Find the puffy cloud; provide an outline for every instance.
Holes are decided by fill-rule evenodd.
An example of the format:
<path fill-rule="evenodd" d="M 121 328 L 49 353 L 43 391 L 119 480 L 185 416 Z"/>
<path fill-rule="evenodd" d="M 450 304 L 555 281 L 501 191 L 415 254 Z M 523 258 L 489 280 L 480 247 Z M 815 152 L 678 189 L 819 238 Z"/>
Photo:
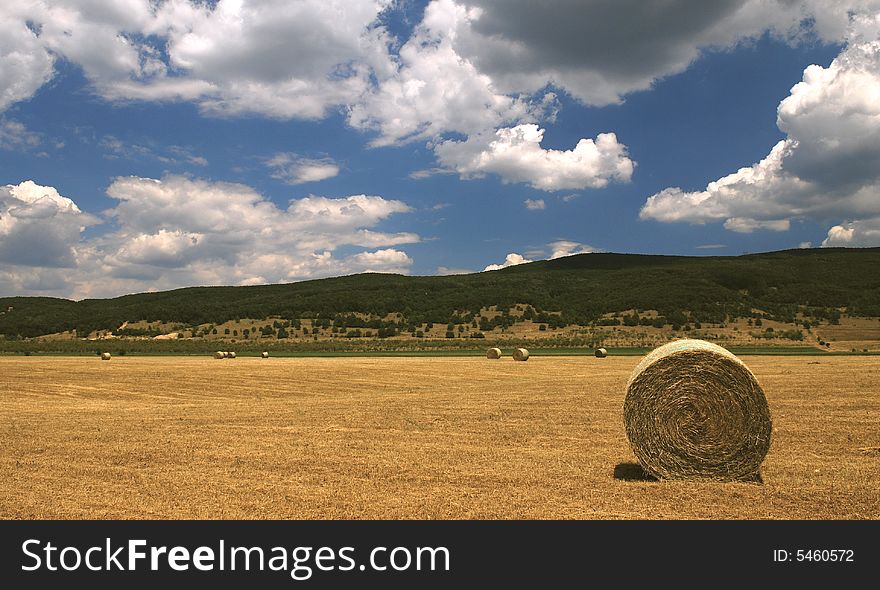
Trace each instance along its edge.
<path fill-rule="evenodd" d="M 490 174 L 496 174 L 505 182 L 523 182 L 539 190 L 550 191 L 604 187 L 612 180 L 625 182 L 630 180 L 634 164 L 628 157 L 625 146 L 619 143 L 614 133 L 599 134 L 596 139 L 581 139 L 572 150 L 545 149 L 540 146 L 545 131 L 534 124 L 525 124 L 510 128 L 500 129 L 492 135 L 477 135 L 462 141 L 445 141 L 436 146 L 435 152 L 441 164 L 459 173 L 462 178 L 477 178 Z"/>
<path fill-rule="evenodd" d="M 253 112 L 280 118 L 322 118 L 330 107 L 352 104 L 368 88 L 371 66 L 381 71 L 388 59 L 386 49 L 387 40 L 383 28 L 374 26 L 377 17 L 388 4 L 386 0 L 306 0 L 294 3 L 283 0 L 248 2 L 220 0 L 215 8 L 197 7 L 191 19 L 178 20 L 177 7 L 159 11 L 157 29 L 167 22 L 169 65 L 186 72 L 188 77 L 208 83 L 214 91 L 201 102 L 203 109 L 222 114 Z"/>
<path fill-rule="evenodd" d="M 870 244 L 877 236 L 858 221 L 880 216 L 880 53 L 880 16 L 856 18 L 849 44 L 827 68 L 813 64 L 804 70 L 803 79 L 779 105 L 777 124 L 787 135 L 759 162 L 708 184 L 705 190 L 688 192 L 676 187 L 666 189 L 648 198 L 640 213 L 641 218 L 669 222 L 702 223 L 724 220 L 726 229 L 747 233 L 759 229 L 787 231 L 793 218 L 807 218 L 822 222 L 847 220 L 846 224 L 836 226 L 823 244 L 841 243 Z M 848 240 L 850 229 L 855 239 Z"/>
<path fill-rule="evenodd" d="M 527 209 L 532 210 L 544 210 L 546 207 L 546 202 L 542 199 L 525 199 L 524 203 Z"/>
<path fill-rule="evenodd" d="M 284 152 L 276 154 L 265 163 L 274 171 L 272 177 L 293 185 L 315 182 L 335 177 L 339 174 L 340 170 L 339 166 L 336 162 L 329 158 L 313 159 L 300 157 L 296 154 Z"/>
<path fill-rule="evenodd" d="M 167 0 L 159 3 L 148 0 L 69 0 L 58 2 L 32 0 L 0 10 L 0 88 L 3 92 L 0 107 L 27 98 L 52 76 L 53 54 L 80 65 L 96 92 L 109 100 L 194 100 L 206 112 L 224 115 L 252 112 L 279 118 L 321 118 L 332 107 L 352 104 L 368 88 L 370 72 L 384 69 L 388 60 L 386 32 L 376 24 L 377 17 L 389 4 L 389 0 L 304 0 L 296 3 L 283 0 L 223 0 L 213 3 Z"/>
<path fill-rule="evenodd" d="M 354 127 L 379 131 L 373 145 L 385 145 L 458 133 L 481 145 L 494 131 L 524 124 L 555 120 L 558 102 L 548 86 L 562 88 L 584 103 L 600 105 L 618 102 L 628 93 L 649 88 L 659 78 L 683 71 L 706 49 L 731 48 L 744 39 L 756 38 L 768 31 L 780 38 L 794 42 L 814 34 L 824 41 L 841 41 L 852 12 L 880 7 L 880 0 L 773 2 L 765 0 L 726 0 L 709 5 L 698 0 L 672 0 L 659 9 L 656 4 L 632 0 L 554 0 L 538 3 L 527 0 L 435 0 L 427 5 L 422 21 L 392 59 L 393 67 L 351 108 L 349 120 Z M 468 155 L 479 148 L 459 145 Z M 428 176 L 433 171 L 418 171 L 416 177 Z"/>
<path fill-rule="evenodd" d="M 29 3 L 3 2 L 0 6 L 0 113 L 12 104 L 32 97 L 37 90 L 51 78 L 54 73 L 54 59 L 32 28 L 28 26 L 26 8 Z"/>
<path fill-rule="evenodd" d="M 484 268 L 483 272 L 497 270 L 511 266 L 533 262 L 525 258 L 521 255 L 516 253 L 509 253 L 506 257 L 504 262 L 500 264 L 490 264 Z"/>
<path fill-rule="evenodd" d="M 601 252 L 602 250 L 586 244 L 567 240 L 557 240 L 547 245 L 551 253 L 549 259 L 555 259 L 567 256 L 578 254 Z M 522 255 L 515 253 L 511 253 L 506 256 L 504 263 L 498 264 L 491 264 L 485 267 L 483 272 L 488 271 L 497 270 L 511 266 L 532 262 L 532 260 L 526 258 Z M 546 254 L 546 250 L 537 250 L 533 252 L 527 252 L 526 254 L 538 257 Z"/>
<path fill-rule="evenodd" d="M 80 211 L 76 204 L 50 187 L 41 187 L 29 181 L 0 189 L 0 272 L 10 293 L 44 292 L 77 297 L 115 295 L 127 292 L 172 288 L 189 285 L 273 283 L 367 271 L 407 273 L 413 260 L 404 252 L 390 246 L 419 242 L 421 237 L 411 232 L 385 233 L 373 228 L 392 215 L 411 211 L 405 203 L 376 196 L 358 195 L 340 198 L 313 196 L 291 200 L 284 210 L 246 185 L 208 181 L 173 175 L 158 179 L 126 177 L 114 179 L 106 193 L 118 203 L 105 213 L 109 228 L 103 233 L 86 239 L 81 231 L 101 220 Z M 341 247 L 366 249 L 339 258 L 333 253 Z M 76 272 L 51 272 L 56 267 L 74 268 Z"/>
<path fill-rule="evenodd" d="M 559 240 L 549 244 L 552 251 L 550 258 L 551 260 L 570 255 L 601 252 L 601 250 L 587 244 L 565 240 Z"/>
<path fill-rule="evenodd" d="M 54 187 L 43 186 L 39 185 L 32 181 L 28 180 L 23 182 L 18 185 L 7 185 L 2 188 L 7 199 L 11 198 L 17 200 L 23 205 L 49 205 L 61 212 L 82 213 L 76 204 L 70 199 L 61 195 Z"/>
<path fill-rule="evenodd" d="M 538 3 L 530 0 L 461 0 L 460 11 L 467 17 L 460 20 L 453 35 L 455 51 L 492 79 L 501 93 L 533 92 L 551 83 L 585 103 L 599 105 L 618 102 L 628 93 L 649 88 L 657 79 L 684 71 L 705 49 L 732 47 L 743 39 L 756 38 L 766 31 L 784 40 L 796 42 L 810 35 L 832 42 L 843 40 L 852 13 L 874 10 L 880 7 L 878 0 L 802 0 L 798 1 L 724 0 L 708 3 L 697 0 L 670 0 L 659 4 L 637 0 L 550 0 Z"/>
<path fill-rule="evenodd" d="M 845 223 L 831 227 L 828 231 L 826 239 L 820 244 L 824 247 L 873 247 L 880 246 L 880 217 L 876 217 L 869 219 L 861 220 Z"/>
<path fill-rule="evenodd" d="M 305 222 L 314 227 L 335 231 L 350 229 L 362 225 L 372 225 L 394 213 L 405 213 L 411 211 L 410 207 L 401 201 L 393 200 L 387 200 L 377 196 L 356 195 L 344 198 L 330 198 L 315 196 L 310 196 L 292 201 L 288 211 L 300 222 Z"/>
<path fill-rule="evenodd" d="M 638 0 L 505 0 L 431 0 L 421 21 L 408 39 L 395 40 L 381 24 L 384 11 L 400 8 L 393 0 L 219 0 L 215 2 L 131 0 L 28 0 L 0 6 L 0 110 L 31 95 L 52 76 L 55 55 L 81 66 L 95 91 L 109 100 L 183 100 L 196 102 L 205 112 L 222 115 L 253 113 L 279 118 L 321 118 L 337 107 L 347 110 L 353 127 L 378 130 L 377 145 L 453 132 L 468 134 L 553 117 L 557 104 L 548 84 L 563 89 L 587 104 L 615 103 L 628 93 L 648 88 L 659 78 L 682 71 L 707 48 L 727 48 L 768 31 L 780 38 L 796 41 L 813 34 L 823 41 L 841 41 L 852 14 L 878 9 L 880 0 L 721 0 L 708 4 L 699 0 L 667 0 L 662 6 Z"/>
<path fill-rule="evenodd" d="M 560 103 L 552 89 L 563 89 L 588 105 L 614 103 L 632 91 L 649 88 L 657 79 L 682 71 L 707 48 L 728 48 L 767 32 L 793 42 L 813 36 L 823 41 L 840 41 L 855 14 L 880 9 L 880 0 L 724 0 L 708 4 L 697 0 L 668 0 L 662 7 L 638 0 L 550 0 L 538 4 L 529 0 L 431 0 L 409 38 L 397 39 L 383 26 L 385 11 L 400 9 L 393 0 L 220 0 L 216 2 L 129 0 L 31 0 L 4 4 L 0 10 L 0 109 L 29 97 L 51 77 L 56 56 L 81 66 L 94 92 L 108 100 L 190 100 L 208 114 L 230 117 L 248 113 L 283 119 L 320 119 L 331 113 L 345 113 L 350 126 L 372 133 L 375 146 L 425 140 L 436 149 L 441 168 L 414 172 L 414 178 L 451 170 L 468 179 L 496 173 L 507 182 L 522 182 L 543 190 L 596 188 L 631 177 L 633 164 L 612 133 L 581 140 L 573 150 L 542 150 L 537 125 L 554 121 Z M 274 172 L 288 183 L 305 183 L 327 178 L 334 170 L 332 161 L 279 162 Z M 204 159 L 194 155 L 191 164 L 204 165 Z M 451 133 L 465 138 L 450 142 Z M 810 166 L 804 147 L 803 165 Z"/>
<path fill-rule="evenodd" d="M 353 255 L 346 260 L 355 272 L 386 272 L 402 274 L 406 274 L 412 263 L 412 259 L 404 252 L 393 249 L 382 249 L 372 252 L 364 252 Z"/>
<path fill-rule="evenodd" d="M 81 233 L 87 226 L 96 223 L 96 218 L 82 212 L 71 200 L 60 195 L 54 188 L 42 186 L 29 180 L 19 184 L 0 187 L 0 265 L 33 266 L 55 268 L 76 266 L 78 255 L 77 247 Z"/>
<path fill-rule="evenodd" d="M 555 96 L 551 93 L 544 94 L 533 102 L 518 96 L 508 96 L 496 90 L 490 77 L 479 72 L 473 64 L 459 55 L 453 46 L 457 29 L 469 18 L 466 9 L 451 0 L 436 0 L 426 7 L 422 21 L 399 51 L 393 67 L 380 77 L 376 88 L 369 92 L 351 109 L 349 121 L 356 128 L 377 130 L 378 134 L 372 145 L 384 145 L 434 137 L 443 133 L 456 132 L 466 135 L 494 128 L 513 121 L 534 120 L 555 108 Z"/>

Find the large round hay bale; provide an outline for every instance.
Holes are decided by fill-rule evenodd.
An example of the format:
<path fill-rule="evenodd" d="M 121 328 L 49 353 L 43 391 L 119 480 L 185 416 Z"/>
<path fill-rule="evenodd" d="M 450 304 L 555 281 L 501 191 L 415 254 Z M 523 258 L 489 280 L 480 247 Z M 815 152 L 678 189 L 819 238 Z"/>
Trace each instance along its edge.
<path fill-rule="evenodd" d="M 228 353 L 228 358 L 234 359 L 235 357 L 236 359 L 236 353 L 233 351 L 232 351 Z"/>
<path fill-rule="evenodd" d="M 487 359 L 500 359 L 502 355 L 500 348 L 494 347 L 488 349 L 486 355 Z"/>
<path fill-rule="evenodd" d="M 603 358 L 607 357 L 607 349 L 603 348 L 597 348 L 595 351 L 595 357 L 599 358 Z"/>
<path fill-rule="evenodd" d="M 214 354 L 214 358 L 217 359 L 221 359 L 225 358 L 224 353 L 221 351 L 216 351 Z"/>
<path fill-rule="evenodd" d="M 626 432 L 633 451 L 644 469 L 654 476 L 670 479 L 740 480 L 755 476 L 770 446 L 772 425 L 769 408 L 763 391 L 752 372 L 734 355 L 720 346 L 700 340 L 678 340 L 659 347 L 647 355 L 634 370 L 627 386 L 624 410 Z"/>
<path fill-rule="evenodd" d="M 516 348 L 513 353 L 514 360 L 519 361 L 527 361 L 529 358 L 529 351 L 524 348 Z"/>
<path fill-rule="evenodd" d="M 269 352 L 265 351 L 264 350 L 261 354 L 261 358 L 265 359 L 269 357 Z"/>
<path fill-rule="evenodd" d="M 103 352 L 101 355 L 101 359 L 105 361 L 109 361 L 111 358 L 111 354 L 108 352 Z"/>

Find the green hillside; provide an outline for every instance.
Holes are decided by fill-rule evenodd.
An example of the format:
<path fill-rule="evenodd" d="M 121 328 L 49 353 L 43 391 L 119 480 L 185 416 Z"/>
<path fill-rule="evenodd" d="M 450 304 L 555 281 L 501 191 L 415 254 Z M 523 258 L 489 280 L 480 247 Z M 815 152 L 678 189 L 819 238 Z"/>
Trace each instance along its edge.
<path fill-rule="evenodd" d="M 604 314 L 632 309 L 655 309 L 671 323 L 687 321 L 722 322 L 727 318 L 754 316 L 759 309 L 764 317 L 791 322 L 797 312 L 828 320 L 845 307 L 848 315 L 880 316 L 880 248 L 792 250 L 732 257 L 688 257 L 598 253 L 530 263 L 497 271 L 454 276 L 414 277 L 373 273 L 279 285 L 236 287 L 200 287 L 79 301 L 40 297 L 0 298 L 0 333 L 11 339 L 74 330 L 83 335 L 97 329 L 116 330 L 123 322 L 141 320 L 175 322 L 187 325 L 217 324 L 236 318 L 323 318 L 331 320 L 356 312 L 379 318 L 398 311 L 403 317 L 395 323 L 399 329 L 423 323 L 470 322 L 481 308 L 507 309 L 517 304 L 529 304 L 542 319 L 558 325 L 590 325 Z"/>

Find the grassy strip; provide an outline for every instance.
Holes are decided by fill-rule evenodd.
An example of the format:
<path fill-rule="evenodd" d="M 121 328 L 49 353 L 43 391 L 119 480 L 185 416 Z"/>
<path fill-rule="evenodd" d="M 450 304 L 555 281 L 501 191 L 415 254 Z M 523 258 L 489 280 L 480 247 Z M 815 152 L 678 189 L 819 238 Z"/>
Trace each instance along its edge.
<path fill-rule="evenodd" d="M 319 357 L 334 358 L 357 357 L 481 357 L 485 355 L 485 350 L 479 349 L 394 350 L 278 350 L 270 351 L 270 358 L 300 358 Z M 737 355 L 744 356 L 758 355 L 769 356 L 879 356 L 880 352 L 828 351 L 810 347 L 732 347 L 728 350 Z M 115 357 L 134 356 L 142 357 L 185 356 L 209 357 L 211 353 L 195 351 L 148 351 L 144 350 L 113 353 L 111 348 L 111 352 Z M 37 351 L 7 351 L 0 351 L 0 356 L 98 356 L 93 350 Z M 594 356 L 594 350 L 587 348 L 529 348 L 531 356 Z M 608 356 L 642 356 L 650 352 L 650 348 L 608 348 Z M 260 352 L 252 351 L 237 351 L 237 357 L 242 358 L 260 357 Z M 513 347 L 502 348 L 504 357 L 510 357 Z"/>

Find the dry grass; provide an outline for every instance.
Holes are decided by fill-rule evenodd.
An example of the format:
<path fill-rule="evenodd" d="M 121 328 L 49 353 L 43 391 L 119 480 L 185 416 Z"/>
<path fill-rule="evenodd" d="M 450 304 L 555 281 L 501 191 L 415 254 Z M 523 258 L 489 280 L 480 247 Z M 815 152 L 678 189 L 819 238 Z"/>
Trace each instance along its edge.
<path fill-rule="evenodd" d="M 623 429 L 622 408 L 627 377 L 639 358 L 536 358 L 527 363 L 469 358 L 240 359 L 233 363 L 218 363 L 210 358 L 115 358 L 109 364 L 96 358 L 0 358 L 0 518 L 735 518 L 880 518 L 880 455 L 865 450 L 880 446 L 880 365 L 870 357 L 752 357 L 745 359 L 765 389 L 774 419 L 773 444 L 762 469 L 764 484 L 638 481 L 623 479 L 639 475 Z"/>

